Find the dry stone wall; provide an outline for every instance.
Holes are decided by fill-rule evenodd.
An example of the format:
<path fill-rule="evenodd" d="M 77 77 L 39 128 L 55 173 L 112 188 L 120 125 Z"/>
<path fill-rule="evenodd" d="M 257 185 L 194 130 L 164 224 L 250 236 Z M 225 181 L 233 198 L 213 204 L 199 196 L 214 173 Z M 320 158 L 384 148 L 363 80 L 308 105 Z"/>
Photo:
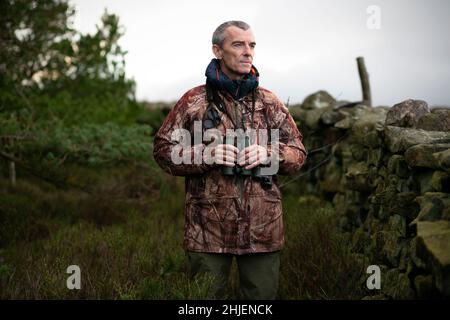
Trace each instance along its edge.
<path fill-rule="evenodd" d="M 305 170 L 312 169 L 306 176 L 299 180 L 297 187 L 303 192 L 313 193 L 332 201 L 339 218 L 339 227 L 346 236 L 353 252 L 370 265 L 379 265 L 382 271 L 382 287 L 377 296 L 382 298 L 405 299 L 450 297 L 450 108 L 429 108 L 426 102 L 418 100 L 407 100 L 390 107 L 370 107 L 360 104 L 337 101 L 325 91 L 319 91 L 305 99 L 301 105 L 293 106 L 290 110 L 304 136 L 305 145 L 310 152 Z"/>

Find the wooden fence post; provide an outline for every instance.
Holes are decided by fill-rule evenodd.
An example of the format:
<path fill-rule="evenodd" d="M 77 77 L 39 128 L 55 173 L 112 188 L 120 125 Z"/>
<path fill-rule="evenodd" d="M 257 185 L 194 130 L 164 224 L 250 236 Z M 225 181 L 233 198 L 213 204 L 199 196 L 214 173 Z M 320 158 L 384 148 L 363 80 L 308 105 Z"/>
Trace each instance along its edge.
<path fill-rule="evenodd" d="M 370 89 L 369 76 L 366 69 L 364 59 L 363 57 L 357 57 L 357 62 L 358 70 L 360 78 L 363 95 L 363 104 L 368 105 L 366 106 L 372 107 L 371 91 Z"/>

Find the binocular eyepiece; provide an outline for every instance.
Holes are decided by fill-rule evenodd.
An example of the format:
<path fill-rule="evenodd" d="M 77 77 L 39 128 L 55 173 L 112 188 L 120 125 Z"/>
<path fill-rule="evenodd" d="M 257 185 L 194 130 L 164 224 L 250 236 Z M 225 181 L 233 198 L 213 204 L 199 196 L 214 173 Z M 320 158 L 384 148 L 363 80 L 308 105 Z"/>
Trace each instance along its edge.
<path fill-rule="evenodd" d="M 222 166 L 222 174 L 230 176 L 237 175 L 247 176 L 251 176 L 256 179 L 260 181 L 263 186 L 270 188 L 272 185 L 272 176 L 267 176 L 261 175 L 261 168 L 258 166 L 250 170 L 247 169 L 246 168 L 237 164 L 233 167 Z M 239 143 L 238 143 L 237 149 L 242 150 L 250 145 L 250 137 L 246 135 L 244 138 L 244 146 L 240 148 Z M 235 138 L 233 137 L 231 141 L 225 137 L 224 138 L 223 144 L 230 144 L 236 146 L 234 142 Z"/>

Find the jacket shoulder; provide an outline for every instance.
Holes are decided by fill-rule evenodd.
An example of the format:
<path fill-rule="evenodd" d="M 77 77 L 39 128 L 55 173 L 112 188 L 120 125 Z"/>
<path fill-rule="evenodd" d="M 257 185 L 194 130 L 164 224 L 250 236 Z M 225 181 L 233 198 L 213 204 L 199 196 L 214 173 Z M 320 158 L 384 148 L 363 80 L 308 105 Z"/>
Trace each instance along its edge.
<path fill-rule="evenodd" d="M 197 109 L 201 108 L 206 101 L 206 90 L 205 85 L 200 85 L 189 90 L 183 94 L 176 104 L 174 108 L 179 111 L 186 112 L 193 113 Z"/>
<path fill-rule="evenodd" d="M 281 109 L 286 112 L 288 110 L 285 106 L 283 102 L 271 91 L 265 88 L 261 87 L 259 87 L 259 92 L 262 102 L 266 105 L 271 107 L 272 108 L 277 109 Z"/>
<path fill-rule="evenodd" d="M 198 100 L 206 98 L 206 86 L 204 85 L 200 85 L 198 86 L 193 88 L 184 93 L 183 95 L 178 102 L 180 104 L 189 104 L 189 105 Z"/>
<path fill-rule="evenodd" d="M 204 85 L 200 85 L 193 88 L 184 93 L 182 97 L 196 97 L 200 95 L 204 95 L 206 92 L 205 85 L 203 84 Z"/>
<path fill-rule="evenodd" d="M 262 100 L 266 103 L 279 104 L 283 104 L 279 98 L 271 91 L 263 87 L 259 87 L 259 93 Z"/>
<path fill-rule="evenodd" d="M 206 107 L 207 103 L 206 98 L 206 85 L 200 85 L 189 90 L 185 92 L 172 109 L 171 112 L 177 114 L 177 117 L 181 117 L 183 120 L 183 122 L 196 118 L 198 114 L 201 114 Z"/>

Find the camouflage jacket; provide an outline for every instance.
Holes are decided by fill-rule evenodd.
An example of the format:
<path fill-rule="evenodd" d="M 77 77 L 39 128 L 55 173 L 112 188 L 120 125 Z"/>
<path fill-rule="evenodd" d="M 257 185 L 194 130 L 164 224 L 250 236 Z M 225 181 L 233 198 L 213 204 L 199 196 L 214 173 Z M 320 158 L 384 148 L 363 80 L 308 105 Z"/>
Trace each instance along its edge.
<path fill-rule="evenodd" d="M 282 249 L 284 242 L 284 228 L 282 212 L 281 193 L 275 175 L 271 188 L 263 188 L 260 182 L 249 176 L 227 176 L 222 174 L 220 165 L 215 164 L 209 165 L 204 163 L 176 164 L 171 160 L 171 154 L 177 142 L 172 140 L 172 134 L 175 129 L 183 128 L 192 133 L 194 128 L 193 121 L 201 121 L 208 105 L 205 84 L 188 91 L 173 107 L 155 136 L 153 154 L 156 161 L 166 173 L 178 176 L 185 176 L 185 213 L 184 248 L 188 251 L 240 254 L 276 251 Z M 234 114 L 239 117 L 239 112 L 235 113 L 236 109 L 243 112 L 245 128 L 279 128 L 278 156 L 280 160 L 278 174 L 291 175 L 302 167 L 305 162 L 307 153 L 302 143 L 302 136 L 288 110 L 273 93 L 259 86 L 256 91 L 255 107 L 253 117 L 248 116 L 253 106 L 251 93 L 236 102 L 228 93 L 219 92 L 228 113 L 221 113 L 221 123 L 217 128 L 223 133 L 240 119 L 229 119 Z M 191 146 L 192 155 L 203 150 L 207 146 L 203 143 Z M 268 145 L 268 151 L 272 150 L 272 145 Z"/>

